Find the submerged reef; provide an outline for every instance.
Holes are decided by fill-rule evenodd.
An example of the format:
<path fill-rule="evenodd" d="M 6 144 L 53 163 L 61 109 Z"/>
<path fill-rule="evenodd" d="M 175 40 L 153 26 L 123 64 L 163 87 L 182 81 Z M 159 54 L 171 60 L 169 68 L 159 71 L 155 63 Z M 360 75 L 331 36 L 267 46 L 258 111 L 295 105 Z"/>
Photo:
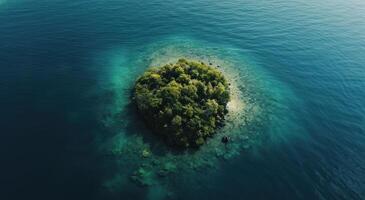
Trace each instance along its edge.
<path fill-rule="evenodd" d="M 187 148 L 188 147 L 198 147 L 204 144 L 207 138 L 213 135 L 216 131 L 216 129 L 224 125 L 225 116 L 228 112 L 227 105 L 230 99 L 230 93 L 229 84 L 221 71 L 202 62 L 193 61 L 189 61 L 185 59 L 180 59 L 174 64 L 167 64 L 161 67 L 154 67 L 147 70 L 142 76 L 138 78 L 135 84 L 133 99 L 140 114 L 155 133 L 163 137 L 166 142 L 172 146 Z"/>
<path fill-rule="evenodd" d="M 107 134 L 97 134 L 100 142 L 97 147 L 101 155 L 105 155 L 103 162 L 106 167 L 103 183 L 103 189 L 117 196 L 121 193 L 135 191 L 147 199 L 175 199 L 186 191 L 187 187 L 196 189 L 210 187 L 209 182 L 218 173 L 222 173 L 222 162 L 244 156 L 251 152 L 257 152 L 256 148 L 264 144 L 269 135 L 269 130 L 282 131 L 281 127 L 272 128 L 271 123 L 282 124 L 276 121 L 289 118 L 287 110 L 276 104 L 285 102 L 289 90 L 282 90 L 282 85 L 264 71 L 260 71 L 261 67 L 254 65 L 250 57 L 243 56 L 241 51 L 236 52 L 234 47 L 218 46 L 188 38 L 177 37 L 160 41 L 138 48 L 134 51 L 112 51 L 113 58 L 110 63 L 112 70 L 108 73 L 109 83 L 101 87 L 104 101 L 102 103 L 98 114 Z M 204 144 L 197 146 L 192 139 L 190 144 L 200 148 L 188 148 L 182 149 L 166 145 L 163 139 L 168 137 L 163 135 L 163 129 L 159 130 L 155 124 L 147 124 L 155 121 L 149 119 L 152 115 L 142 113 L 138 108 L 135 88 L 139 79 L 137 77 L 143 75 L 144 72 L 160 70 L 167 64 L 174 67 L 180 58 L 185 58 L 187 62 L 193 61 L 200 65 L 203 61 L 209 67 L 223 74 L 230 89 L 225 88 L 229 95 L 229 101 L 226 107 L 228 113 L 224 115 L 223 127 L 215 126 L 215 136 L 204 139 Z M 230 138 L 229 144 L 223 145 L 219 136 L 226 136 Z M 161 103 L 159 109 L 165 108 L 166 104 Z M 151 114 L 158 115 L 159 111 Z M 163 79 L 159 73 L 149 73 L 158 74 Z"/>

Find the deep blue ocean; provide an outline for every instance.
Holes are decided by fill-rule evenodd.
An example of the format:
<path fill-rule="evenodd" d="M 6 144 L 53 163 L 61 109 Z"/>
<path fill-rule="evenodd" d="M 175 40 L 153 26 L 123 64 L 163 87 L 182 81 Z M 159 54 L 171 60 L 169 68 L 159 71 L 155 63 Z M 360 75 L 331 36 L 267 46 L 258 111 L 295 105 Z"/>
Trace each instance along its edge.
<path fill-rule="evenodd" d="M 320 199 L 365 199 L 365 1 L 359 0 L 290 1 L 274 0 L 261 1 L 251 0 L 231 0 L 227 1 L 209 0 L 176 1 L 148 0 L 0 0 L 0 200 L 33 200 L 148 199 Z M 148 66 L 182 56 L 212 60 L 237 72 L 234 80 L 240 89 L 247 104 L 245 114 L 251 120 L 233 122 L 231 132 L 236 139 L 226 153 L 221 153 L 219 146 L 214 146 L 214 140 L 202 150 L 184 155 L 175 155 L 165 151 L 158 153 L 153 142 L 143 135 L 146 131 L 130 111 L 129 93 L 134 81 Z M 146 176 L 147 186 L 140 186 L 129 178 L 135 170 Z M 170 175 L 160 178 L 154 172 L 162 162 Z M 153 154 L 150 161 L 140 156 L 140 149 L 149 148 Z"/>

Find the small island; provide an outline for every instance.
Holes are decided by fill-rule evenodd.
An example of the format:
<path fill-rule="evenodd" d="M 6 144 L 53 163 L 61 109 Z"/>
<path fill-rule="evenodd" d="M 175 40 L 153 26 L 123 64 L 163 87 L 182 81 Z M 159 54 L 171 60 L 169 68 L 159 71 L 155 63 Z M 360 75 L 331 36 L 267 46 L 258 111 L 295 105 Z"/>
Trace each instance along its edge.
<path fill-rule="evenodd" d="M 198 147 L 204 144 L 207 138 L 213 135 L 219 127 L 224 125 L 225 116 L 228 112 L 227 105 L 230 99 L 230 94 L 229 85 L 225 77 L 217 68 L 204 64 L 203 62 L 191 61 L 184 59 L 180 59 L 174 64 L 168 64 L 161 67 L 153 67 L 148 69 L 142 76 L 138 78 L 135 85 L 133 98 L 139 113 L 153 131 L 164 138 L 167 143 L 172 146 L 185 148 L 192 147 Z"/>

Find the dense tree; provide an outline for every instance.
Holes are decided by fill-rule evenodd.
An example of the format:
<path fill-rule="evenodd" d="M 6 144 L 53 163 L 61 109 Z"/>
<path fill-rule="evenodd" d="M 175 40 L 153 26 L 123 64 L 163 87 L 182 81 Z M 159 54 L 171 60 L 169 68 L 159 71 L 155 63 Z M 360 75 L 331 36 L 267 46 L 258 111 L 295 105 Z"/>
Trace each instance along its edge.
<path fill-rule="evenodd" d="M 168 64 L 158 68 L 150 68 L 140 77 L 136 81 L 134 92 L 134 97 L 138 110 L 149 126 L 157 133 L 163 136 L 168 143 L 175 146 L 184 147 L 196 147 L 204 144 L 206 139 L 214 134 L 216 129 L 224 124 L 224 117 L 227 112 L 227 106 L 230 96 L 228 84 L 224 76 L 220 71 L 201 62 L 188 61 L 180 58 L 176 64 Z"/>

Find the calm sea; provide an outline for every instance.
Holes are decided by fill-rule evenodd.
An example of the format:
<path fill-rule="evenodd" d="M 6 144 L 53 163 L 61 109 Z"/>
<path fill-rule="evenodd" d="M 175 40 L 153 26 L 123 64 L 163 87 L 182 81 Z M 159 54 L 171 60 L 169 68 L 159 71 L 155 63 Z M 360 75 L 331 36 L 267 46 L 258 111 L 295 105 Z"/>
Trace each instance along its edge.
<path fill-rule="evenodd" d="M 156 0 L 0 0 L 0 200 L 83 199 L 311 199 L 365 199 L 365 1 L 359 0 L 288 1 L 276 0 L 259 1 L 253 0 L 194 0 L 190 1 Z M 146 67 L 137 65 L 135 60 L 142 60 L 163 47 L 169 53 L 184 48 L 184 52 L 204 52 L 208 46 L 216 57 L 237 63 L 235 67 L 251 76 L 250 83 L 260 82 L 265 103 L 260 112 L 271 114 L 264 121 L 261 136 L 248 148 L 237 155 L 219 161 L 216 169 L 210 171 L 208 176 L 200 176 L 181 173 L 163 182 L 165 187 L 139 187 L 129 180 L 110 181 L 114 176 L 123 177 L 125 162 L 133 162 L 134 157 L 124 160 L 101 153 L 116 132 L 133 135 L 135 129 L 122 127 L 118 129 L 107 127 L 107 107 L 118 99 L 118 93 L 111 88 L 128 88 L 133 81 Z M 118 102 L 124 106 L 129 99 L 121 97 Z M 121 116 L 121 124 L 129 116 Z M 240 66 L 244 61 L 246 68 Z"/>

